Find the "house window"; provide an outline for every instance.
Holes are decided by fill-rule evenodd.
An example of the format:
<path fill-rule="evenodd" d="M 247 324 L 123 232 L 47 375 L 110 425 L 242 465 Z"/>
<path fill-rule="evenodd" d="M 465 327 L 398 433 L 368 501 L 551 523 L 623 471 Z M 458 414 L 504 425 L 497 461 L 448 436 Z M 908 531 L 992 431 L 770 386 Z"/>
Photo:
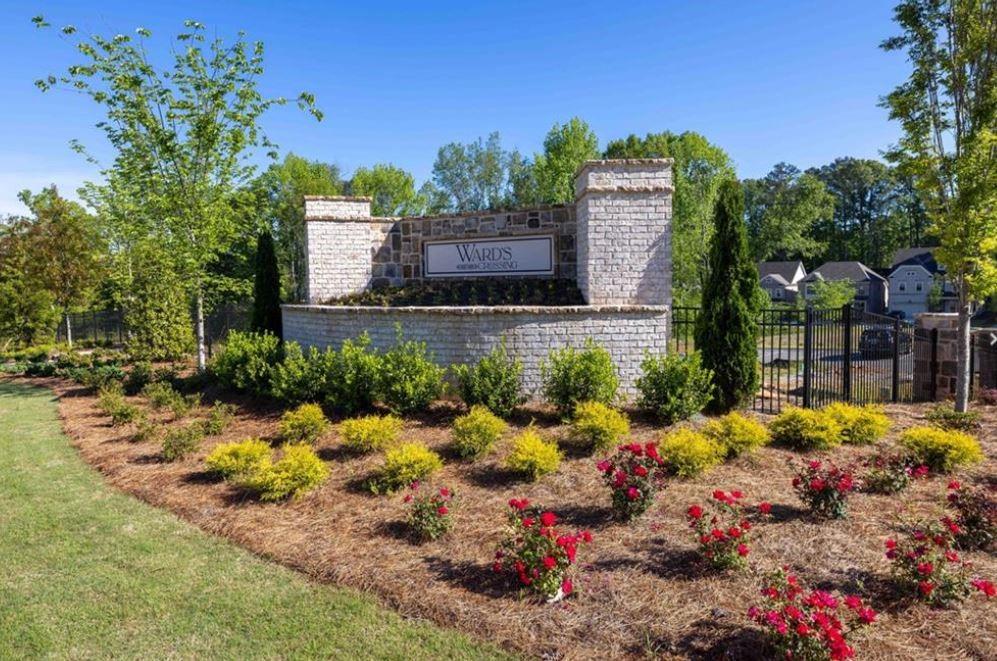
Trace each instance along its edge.
<path fill-rule="evenodd" d="M 899 284 L 899 291 L 901 292 L 905 292 L 906 290 L 906 283 L 902 282 L 900 283 Z"/>
<path fill-rule="evenodd" d="M 916 292 L 922 292 L 923 288 L 923 284 L 920 282 L 916 282 L 915 287 Z"/>

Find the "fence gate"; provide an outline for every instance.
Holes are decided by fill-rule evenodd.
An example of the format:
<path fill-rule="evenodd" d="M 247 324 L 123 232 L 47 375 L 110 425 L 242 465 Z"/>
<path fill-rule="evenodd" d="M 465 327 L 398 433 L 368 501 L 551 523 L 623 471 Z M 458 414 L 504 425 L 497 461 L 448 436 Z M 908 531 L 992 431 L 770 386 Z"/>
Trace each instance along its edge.
<path fill-rule="evenodd" d="M 861 311 L 848 306 L 838 309 L 767 309 L 760 312 L 758 351 L 761 386 L 754 402 L 754 410 L 777 414 L 785 405 L 819 407 L 835 401 L 864 403 L 913 401 L 916 397 L 914 386 L 915 363 L 932 366 L 931 351 L 937 346 L 929 335 L 919 336 L 911 324 L 895 318 Z M 673 312 L 671 349 L 682 354 L 695 350 L 694 329 L 697 308 L 675 308 Z"/>

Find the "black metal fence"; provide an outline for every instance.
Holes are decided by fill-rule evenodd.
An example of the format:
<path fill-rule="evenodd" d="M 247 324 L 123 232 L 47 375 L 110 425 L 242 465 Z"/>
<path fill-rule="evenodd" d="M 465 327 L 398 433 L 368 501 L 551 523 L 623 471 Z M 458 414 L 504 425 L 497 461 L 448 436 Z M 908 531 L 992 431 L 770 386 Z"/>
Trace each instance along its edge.
<path fill-rule="evenodd" d="M 919 342 L 912 325 L 897 319 L 844 307 L 839 309 L 812 309 L 779 308 L 762 310 L 759 316 L 759 337 L 757 346 L 761 385 L 754 402 L 755 410 L 770 413 L 778 412 L 786 405 L 817 407 L 836 401 L 863 403 L 912 401 L 915 363 L 918 356 L 932 350 L 929 342 Z M 695 349 L 694 328 L 699 309 L 678 307 L 673 310 L 671 350 L 685 355 Z"/>

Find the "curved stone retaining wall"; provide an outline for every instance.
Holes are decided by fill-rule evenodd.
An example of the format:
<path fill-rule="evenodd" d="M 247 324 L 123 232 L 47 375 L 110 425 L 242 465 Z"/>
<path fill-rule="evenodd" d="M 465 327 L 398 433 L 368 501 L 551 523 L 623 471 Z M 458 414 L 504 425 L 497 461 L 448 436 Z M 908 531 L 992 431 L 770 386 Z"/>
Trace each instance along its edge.
<path fill-rule="evenodd" d="M 312 305 L 284 305 L 283 310 L 284 337 L 305 347 L 338 347 L 344 340 L 354 338 L 367 331 L 375 348 L 386 349 L 395 343 L 397 325 L 401 325 L 405 338 L 426 342 L 439 364 L 474 363 L 505 338 L 507 350 L 523 362 L 523 388 L 531 395 L 537 394 L 540 383 L 540 363 L 552 349 L 569 345 L 581 346 L 588 337 L 611 352 L 618 370 L 623 392 L 633 395 L 644 352 L 663 353 L 667 350 L 669 308 L 665 306 L 489 307 L 359 307 Z"/>

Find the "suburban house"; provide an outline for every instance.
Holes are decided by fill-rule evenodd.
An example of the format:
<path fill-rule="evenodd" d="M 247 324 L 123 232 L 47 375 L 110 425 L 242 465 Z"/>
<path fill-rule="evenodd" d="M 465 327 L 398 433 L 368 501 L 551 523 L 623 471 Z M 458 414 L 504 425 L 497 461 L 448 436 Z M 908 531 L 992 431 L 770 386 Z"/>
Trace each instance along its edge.
<path fill-rule="evenodd" d="M 782 261 L 760 262 L 758 266 L 761 286 L 766 292 L 773 303 L 794 303 L 798 294 L 798 283 L 806 277 L 806 269 L 800 260 L 794 261 Z"/>
<path fill-rule="evenodd" d="M 814 283 L 821 281 L 837 281 L 846 280 L 852 283 L 855 289 L 854 305 L 858 309 L 883 315 L 887 309 L 888 295 L 888 284 L 887 279 L 877 273 L 872 269 L 857 261 L 842 261 L 840 262 L 827 262 L 823 264 L 801 280 L 804 296 L 807 301 L 811 300 L 814 294 Z"/>
<path fill-rule="evenodd" d="M 936 261 L 933 254 L 933 248 L 916 247 L 896 251 L 891 264 L 889 279 L 889 309 L 891 313 L 896 313 L 906 319 L 913 319 L 915 314 L 930 311 L 953 312 L 957 311 L 957 302 L 953 288 L 944 277 L 944 270 Z"/>

